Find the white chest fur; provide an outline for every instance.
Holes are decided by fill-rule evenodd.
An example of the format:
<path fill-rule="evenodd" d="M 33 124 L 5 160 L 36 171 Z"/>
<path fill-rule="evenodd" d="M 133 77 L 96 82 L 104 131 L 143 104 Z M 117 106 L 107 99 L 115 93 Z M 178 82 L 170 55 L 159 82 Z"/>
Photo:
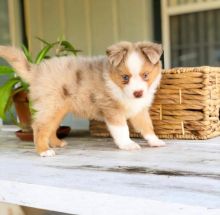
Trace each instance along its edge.
<path fill-rule="evenodd" d="M 136 115 L 138 113 L 145 107 L 146 107 L 146 100 L 145 98 L 143 99 L 125 99 L 121 100 L 121 103 L 125 109 L 125 114 L 126 118 L 129 118 Z"/>

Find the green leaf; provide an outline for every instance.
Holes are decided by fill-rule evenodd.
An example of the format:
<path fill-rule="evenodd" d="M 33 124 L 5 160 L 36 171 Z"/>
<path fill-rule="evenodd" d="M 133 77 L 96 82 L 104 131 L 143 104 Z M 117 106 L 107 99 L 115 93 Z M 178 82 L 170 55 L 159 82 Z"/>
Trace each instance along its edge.
<path fill-rule="evenodd" d="M 52 43 L 48 42 L 45 40 L 39 37 L 36 37 L 36 38 L 46 45 L 49 46 L 50 44 L 53 48 L 56 44 L 57 45 L 61 42 L 57 41 Z"/>
<path fill-rule="evenodd" d="M 46 59 L 50 59 L 52 57 L 48 55 L 47 55 L 43 58 Z"/>
<path fill-rule="evenodd" d="M 13 78 L 8 81 L 2 86 L 0 88 L 0 118 L 4 119 L 5 117 L 5 115 L 7 107 L 8 102 L 10 101 L 14 86 L 21 81 L 20 80 L 20 79 L 16 77 L 17 78 Z"/>
<path fill-rule="evenodd" d="M 48 41 L 41 39 L 43 38 L 37 37 L 36 36 L 37 39 L 46 45 L 53 45 L 51 43 L 47 42 Z"/>
<path fill-rule="evenodd" d="M 25 82 L 22 80 L 21 81 L 21 87 L 24 91 L 28 91 L 29 87 L 29 84 Z"/>
<path fill-rule="evenodd" d="M 14 75 L 14 72 L 13 68 L 12 68 L 8 66 L 0 66 L 0 75 L 10 75 L 10 76 Z"/>
<path fill-rule="evenodd" d="M 38 54 L 35 61 L 36 64 L 40 63 L 47 55 L 47 54 L 54 45 L 52 44 L 45 46 Z"/>
<path fill-rule="evenodd" d="M 25 45 L 22 45 L 21 47 L 26 57 L 29 62 L 33 63 L 32 57 L 31 54 Z"/>
<path fill-rule="evenodd" d="M 48 58 L 48 55 L 47 55 L 50 50 L 56 46 L 56 56 L 60 56 L 67 55 L 67 52 L 69 52 L 75 55 L 77 55 L 78 52 L 81 52 L 81 50 L 79 50 L 75 49 L 73 45 L 69 42 L 66 40 L 64 40 L 64 37 L 59 38 L 58 41 L 51 43 L 48 42 L 41 38 L 37 37 L 38 41 L 39 40 L 46 45 L 43 49 L 39 52 L 35 61 L 36 64 L 40 63 L 42 60 Z"/>
<path fill-rule="evenodd" d="M 76 53 L 80 51 L 78 50 L 76 50 L 73 45 L 69 42 L 65 40 L 63 40 L 63 42 L 62 40 L 60 44 L 64 47 L 64 50 L 71 52 L 75 55 L 78 54 Z"/>
<path fill-rule="evenodd" d="M 82 50 L 73 49 L 75 50 L 69 49 L 64 49 L 68 52 L 70 52 L 74 54 L 75 55 L 77 55 L 78 52 L 82 52 Z"/>
<path fill-rule="evenodd" d="M 16 125 L 18 126 L 18 123 L 15 115 L 12 110 L 12 106 L 13 102 L 12 100 L 12 96 L 11 96 L 7 103 L 5 110 L 5 113 L 9 113 L 10 114 L 6 116 L 9 116 L 11 121 Z"/>

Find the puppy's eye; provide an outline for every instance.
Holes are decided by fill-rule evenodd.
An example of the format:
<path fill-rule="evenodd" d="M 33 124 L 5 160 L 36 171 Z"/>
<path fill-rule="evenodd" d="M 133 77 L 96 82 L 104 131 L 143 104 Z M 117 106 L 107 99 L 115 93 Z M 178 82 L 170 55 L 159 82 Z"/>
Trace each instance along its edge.
<path fill-rule="evenodd" d="M 148 74 L 146 73 L 143 74 L 143 78 L 146 82 L 148 79 Z"/>
<path fill-rule="evenodd" d="M 129 82 L 129 76 L 127 75 L 122 75 L 123 83 L 126 84 Z"/>

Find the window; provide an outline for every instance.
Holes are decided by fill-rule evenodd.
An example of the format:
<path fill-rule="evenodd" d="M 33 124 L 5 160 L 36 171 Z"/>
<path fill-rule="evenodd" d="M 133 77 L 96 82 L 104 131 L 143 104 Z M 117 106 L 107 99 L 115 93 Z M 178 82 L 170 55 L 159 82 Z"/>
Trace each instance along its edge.
<path fill-rule="evenodd" d="M 207 65 L 216 66 L 220 66 L 220 27 L 220 9 L 218 10 L 213 10 L 201 12 L 197 12 L 188 14 L 173 16 L 170 19 L 170 28 L 171 62 L 171 67 L 184 66 L 198 66 Z"/>
<path fill-rule="evenodd" d="M 161 0 L 162 20 L 162 32 L 164 51 L 165 68 L 183 66 L 200 66 L 205 65 L 216 66 L 220 66 L 220 28 L 219 30 L 220 22 L 220 0 L 186 0 L 182 1 L 172 0 Z"/>

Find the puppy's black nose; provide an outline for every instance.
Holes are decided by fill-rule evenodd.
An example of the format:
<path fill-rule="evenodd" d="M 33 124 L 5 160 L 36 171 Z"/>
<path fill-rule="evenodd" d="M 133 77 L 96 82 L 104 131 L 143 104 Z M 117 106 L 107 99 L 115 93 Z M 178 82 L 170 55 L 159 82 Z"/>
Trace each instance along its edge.
<path fill-rule="evenodd" d="M 138 90 L 140 91 L 134 91 L 134 93 L 133 94 L 135 98 L 139 98 L 142 97 L 143 93 L 143 90 Z"/>

